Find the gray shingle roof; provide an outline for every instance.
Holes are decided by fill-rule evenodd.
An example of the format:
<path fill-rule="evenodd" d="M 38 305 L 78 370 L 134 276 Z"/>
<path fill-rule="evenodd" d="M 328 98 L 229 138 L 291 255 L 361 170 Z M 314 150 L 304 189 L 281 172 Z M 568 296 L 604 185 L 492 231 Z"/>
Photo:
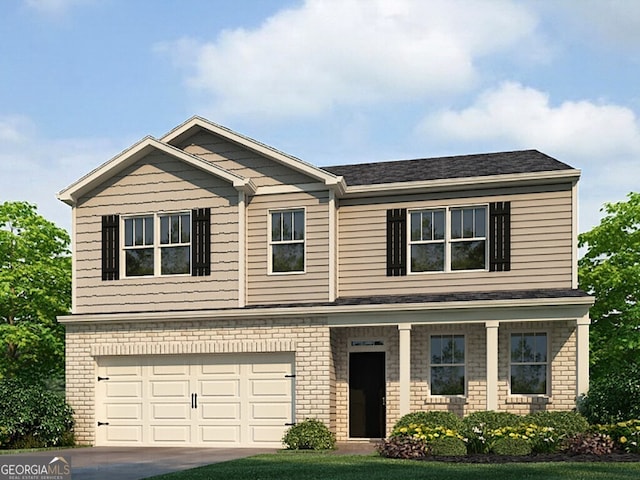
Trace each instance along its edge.
<path fill-rule="evenodd" d="M 536 150 L 517 151 L 420 159 L 322 167 L 323 169 L 333 174 L 344 177 L 348 186 L 362 185 L 460 178 L 469 177 L 538 172 L 572 169 L 570 166 Z"/>

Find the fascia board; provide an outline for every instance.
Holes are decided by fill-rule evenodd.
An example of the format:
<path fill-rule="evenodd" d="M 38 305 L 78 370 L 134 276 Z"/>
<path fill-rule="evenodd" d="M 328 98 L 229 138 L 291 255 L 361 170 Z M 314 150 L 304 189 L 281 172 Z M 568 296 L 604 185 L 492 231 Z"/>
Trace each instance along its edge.
<path fill-rule="evenodd" d="M 349 198 L 418 193 L 467 190 L 473 188 L 496 188 L 568 182 L 577 182 L 582 172 L 577 169 L 562 170 L 488 176 L 468 177 L 422 181 L 389 183 L 355 186 L 347 186 L 343 198 Z"/>
<path fill-rule="evenodd" d="M 593 296 L 567 297 L 545 299 L 491 300 L 459 302 L 444 302 L 401 304 L 351 305 L 332 305 L 296 307 L 252 308 L 213 310 L 125 313 L 103 314 L 78 314 L 58 317 L 59 323 L 82 323 L 143 322 L 183 320 L 189 319 L 194 320 L 250 319 L 257 318 L 290 317 L 304 318 L 321 316 L 328 317 L 330 325 L 346 325 L 345 320 L 354 323 L 363 322 L 370 324 L 395 324 L 399 322 L 436 323 L 435 318 L 449 318 L 439 323 L 468 322 L 483 322 L 491 320 L 505 320 L 520 311 L 515 320 L 574 319 L 584 316 L 595 301 Z"/>
<path fill-rule="evenodd" d="M 170 145 L 163 143 L 152 137 L 147 136 L 131 147 L 117 155 L 57 194 L 58 199 L 70 205 L 74 205 L 78 198 L 107 180 L 116 174 L 155 150 L 159 151 L 178 159 L 194 167 L 207 172 L 230 183 L 237 189 L 249 194 L 255 193 L 256 187 L 251 180 L 237 175 L 210 163 L 196 156 L 187 153 Z"/>
<path fill-rule="evenodd" d="M 187 136 L 195 129 L 203 129 L 277 162 L 322 182 L 329 187 L 335 189 L 337 193 L 343 192 L 345 188 L 344 179 L 319 168 L 304 161 L 251 138 L 238 133 L 223 126 L 207 120 L 196 115 L 171 131 L 161 138 L 162 142 L 174 145 Z"/>

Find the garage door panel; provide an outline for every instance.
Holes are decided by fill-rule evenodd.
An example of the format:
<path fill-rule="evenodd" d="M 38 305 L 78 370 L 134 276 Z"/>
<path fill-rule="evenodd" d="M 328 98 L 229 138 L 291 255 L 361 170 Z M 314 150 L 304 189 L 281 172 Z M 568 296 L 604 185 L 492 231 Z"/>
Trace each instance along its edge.
<path fill-rule="evenodd" d="M 251 381 L 251 394 L 255 396 L 288 396 L 291 392 L 291 383 L 289 380 L 273 379 L 268 380 L 255 380 Z"/>
<path fill-rule="evenodd" d="M 112 399 L 119 398 L 140 398 L 142 395 L 142 380 L 137 381 L 110 381 L 104 384 L 106 388 L 106 393 L 107 397 Z"/>
<path fill-rule="evenodd" d="M 151 431 L 151 439 L 152 443 L 156 443 L 187 444 L 191 443 L 191 429 L 190 425 L 152 425 L 150 429 Z"/>
<path fill-rule="evenodd" d="M 241 429 L 240 425 L 218 425 L 216 426 L 203 426 L 199 427 L 200 434 L 199 437 L 203 443 L 212 444 L 218 444 L 222 446 L 227 446 L 230 444 L 236 445 L 241 443 L 241 437 L 240 435 Z"/>
<path fill-rule="evenodd" d="M 267 444 L 280 443 L 282 439 L 286 427 L 282 426 L 252 426 L 250 429 L 250 434 L 252 443 L 263 444 Z"/>
<path fill-rule="evenodd" d="M 240 417 L 241 407 L 240 403 L 220 403 L 210 404 L 200 403 L 200 418 L 204 420 L 216 420 L 218 419 L 223 420 L 236 419 Z"/>
<path fill-rule="evenodd" d="M 151 387 L 150 391 L 151 397 L 158 398 L 178 398 L 183 399 L 189 396 L 190 392 L 190 383 L 188 380 L 172 381 L 152 381 L 149 382 Z"/>
<path fill-rule="evenodd" d="M 138 403 L 123 403 L 121 404 L 110 404 L 106 406 L 106 414 L 108 419 L 119 420 L 142 420 L 142 404 Z"/>
<path fill-rule="evenodd" d="M 106 431 L 106 442 L 131 443 L 140 443 L 143 441 L 142 434 L 142 425 L 110 425 Z"/>
<path fill-rule="evenodd" d="M 252 374 L 289 374 L 291 371 L 291 364 L 285 363 L 270 363 L 267 362 L 263 363 L 254 363 L 250 365 L 250 370 Z"/>
<path fill-rule="evenodd" d="M 190 377 L 190 370 L 189 365 L 152 365 L 151 368 L 152 374 L 155 376 L 169 375 L 174 376 L 179 376 Z"/>
<path fill-rule="evenodd" d="M 201 394 L 206 397 L 238 397 L 240 390 L 240 382 L 239 378 L 234 380 L 203 380 L 199 382 L 200 387 L 199 389 Z"/>
<path fill-rule="evenodd" d="M 152 418 L 155 420 L 161 420 L 165 419 L 176 420 L 189 420 L 191 415 L 191 410 L 190 405 L 186 404 L 167 403 L 151 404 Z"/>
<path fill-rule="evenodd" d="M 240 371 L 240 365 L 233 363 L 227 363 L 232 359 L 228 359 L 224 360 L 221 360 L 221 363 L 217 364 L 208 363 L 198 366 L 200 373 L 206 375 L 239 375 Z"/>
<path fill-rule="evenodd" d="M 251 403 L 251 418 L 255 420 L 279 420 L 286 421 L 290 420 L 291 408 L 290 404 L 284 403 Z"/>

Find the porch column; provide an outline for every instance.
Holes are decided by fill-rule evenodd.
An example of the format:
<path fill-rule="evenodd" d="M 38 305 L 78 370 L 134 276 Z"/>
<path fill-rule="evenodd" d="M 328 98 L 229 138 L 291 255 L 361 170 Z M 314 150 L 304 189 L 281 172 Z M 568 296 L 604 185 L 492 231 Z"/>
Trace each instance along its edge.
<path fill-rule="evenodd" d="M 584 317 L 577 319 L 576 338 L 576 393 L 578 397 L 587 393 L 589 386 L 589 326 L 591 322 L 589 316 L 585 315 Z"/>
<path fill-rule="evenodd" d="M 488 321 L 485 323 L 486 331 L 486 405 L 486 410 L 497 410 L 498 404 L 498 335 L 499 321 Z"/>
<path fill-rule="evenodd" d="M 410 413 L 410 395 L 411 391 L 410 387 L 411 353 L 411 324 L 398 324 L 399 336 L 399 410 L 400 416 Z"/>

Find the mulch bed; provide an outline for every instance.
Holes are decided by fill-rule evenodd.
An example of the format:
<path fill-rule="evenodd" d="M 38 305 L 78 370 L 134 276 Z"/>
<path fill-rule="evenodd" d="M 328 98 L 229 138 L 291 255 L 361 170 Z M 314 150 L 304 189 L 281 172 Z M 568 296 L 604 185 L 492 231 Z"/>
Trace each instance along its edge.
<path fill-rule="evenodd" d="M 432 456 L 421 458 L 422 461 L 431 461 L 461 463 L 489 464 L 504 463 L 521 463 L 544 462 L 640 462 L 640 454 L 614 453 L 603 455 L 571 455 L 560 453 L 554 454 L 540 454 L 521 456 L 498 455 L 488 454 L 474 454 L 463 456 L 449 456 L 451 457 L 440 456 L 436 457 Z"/>

